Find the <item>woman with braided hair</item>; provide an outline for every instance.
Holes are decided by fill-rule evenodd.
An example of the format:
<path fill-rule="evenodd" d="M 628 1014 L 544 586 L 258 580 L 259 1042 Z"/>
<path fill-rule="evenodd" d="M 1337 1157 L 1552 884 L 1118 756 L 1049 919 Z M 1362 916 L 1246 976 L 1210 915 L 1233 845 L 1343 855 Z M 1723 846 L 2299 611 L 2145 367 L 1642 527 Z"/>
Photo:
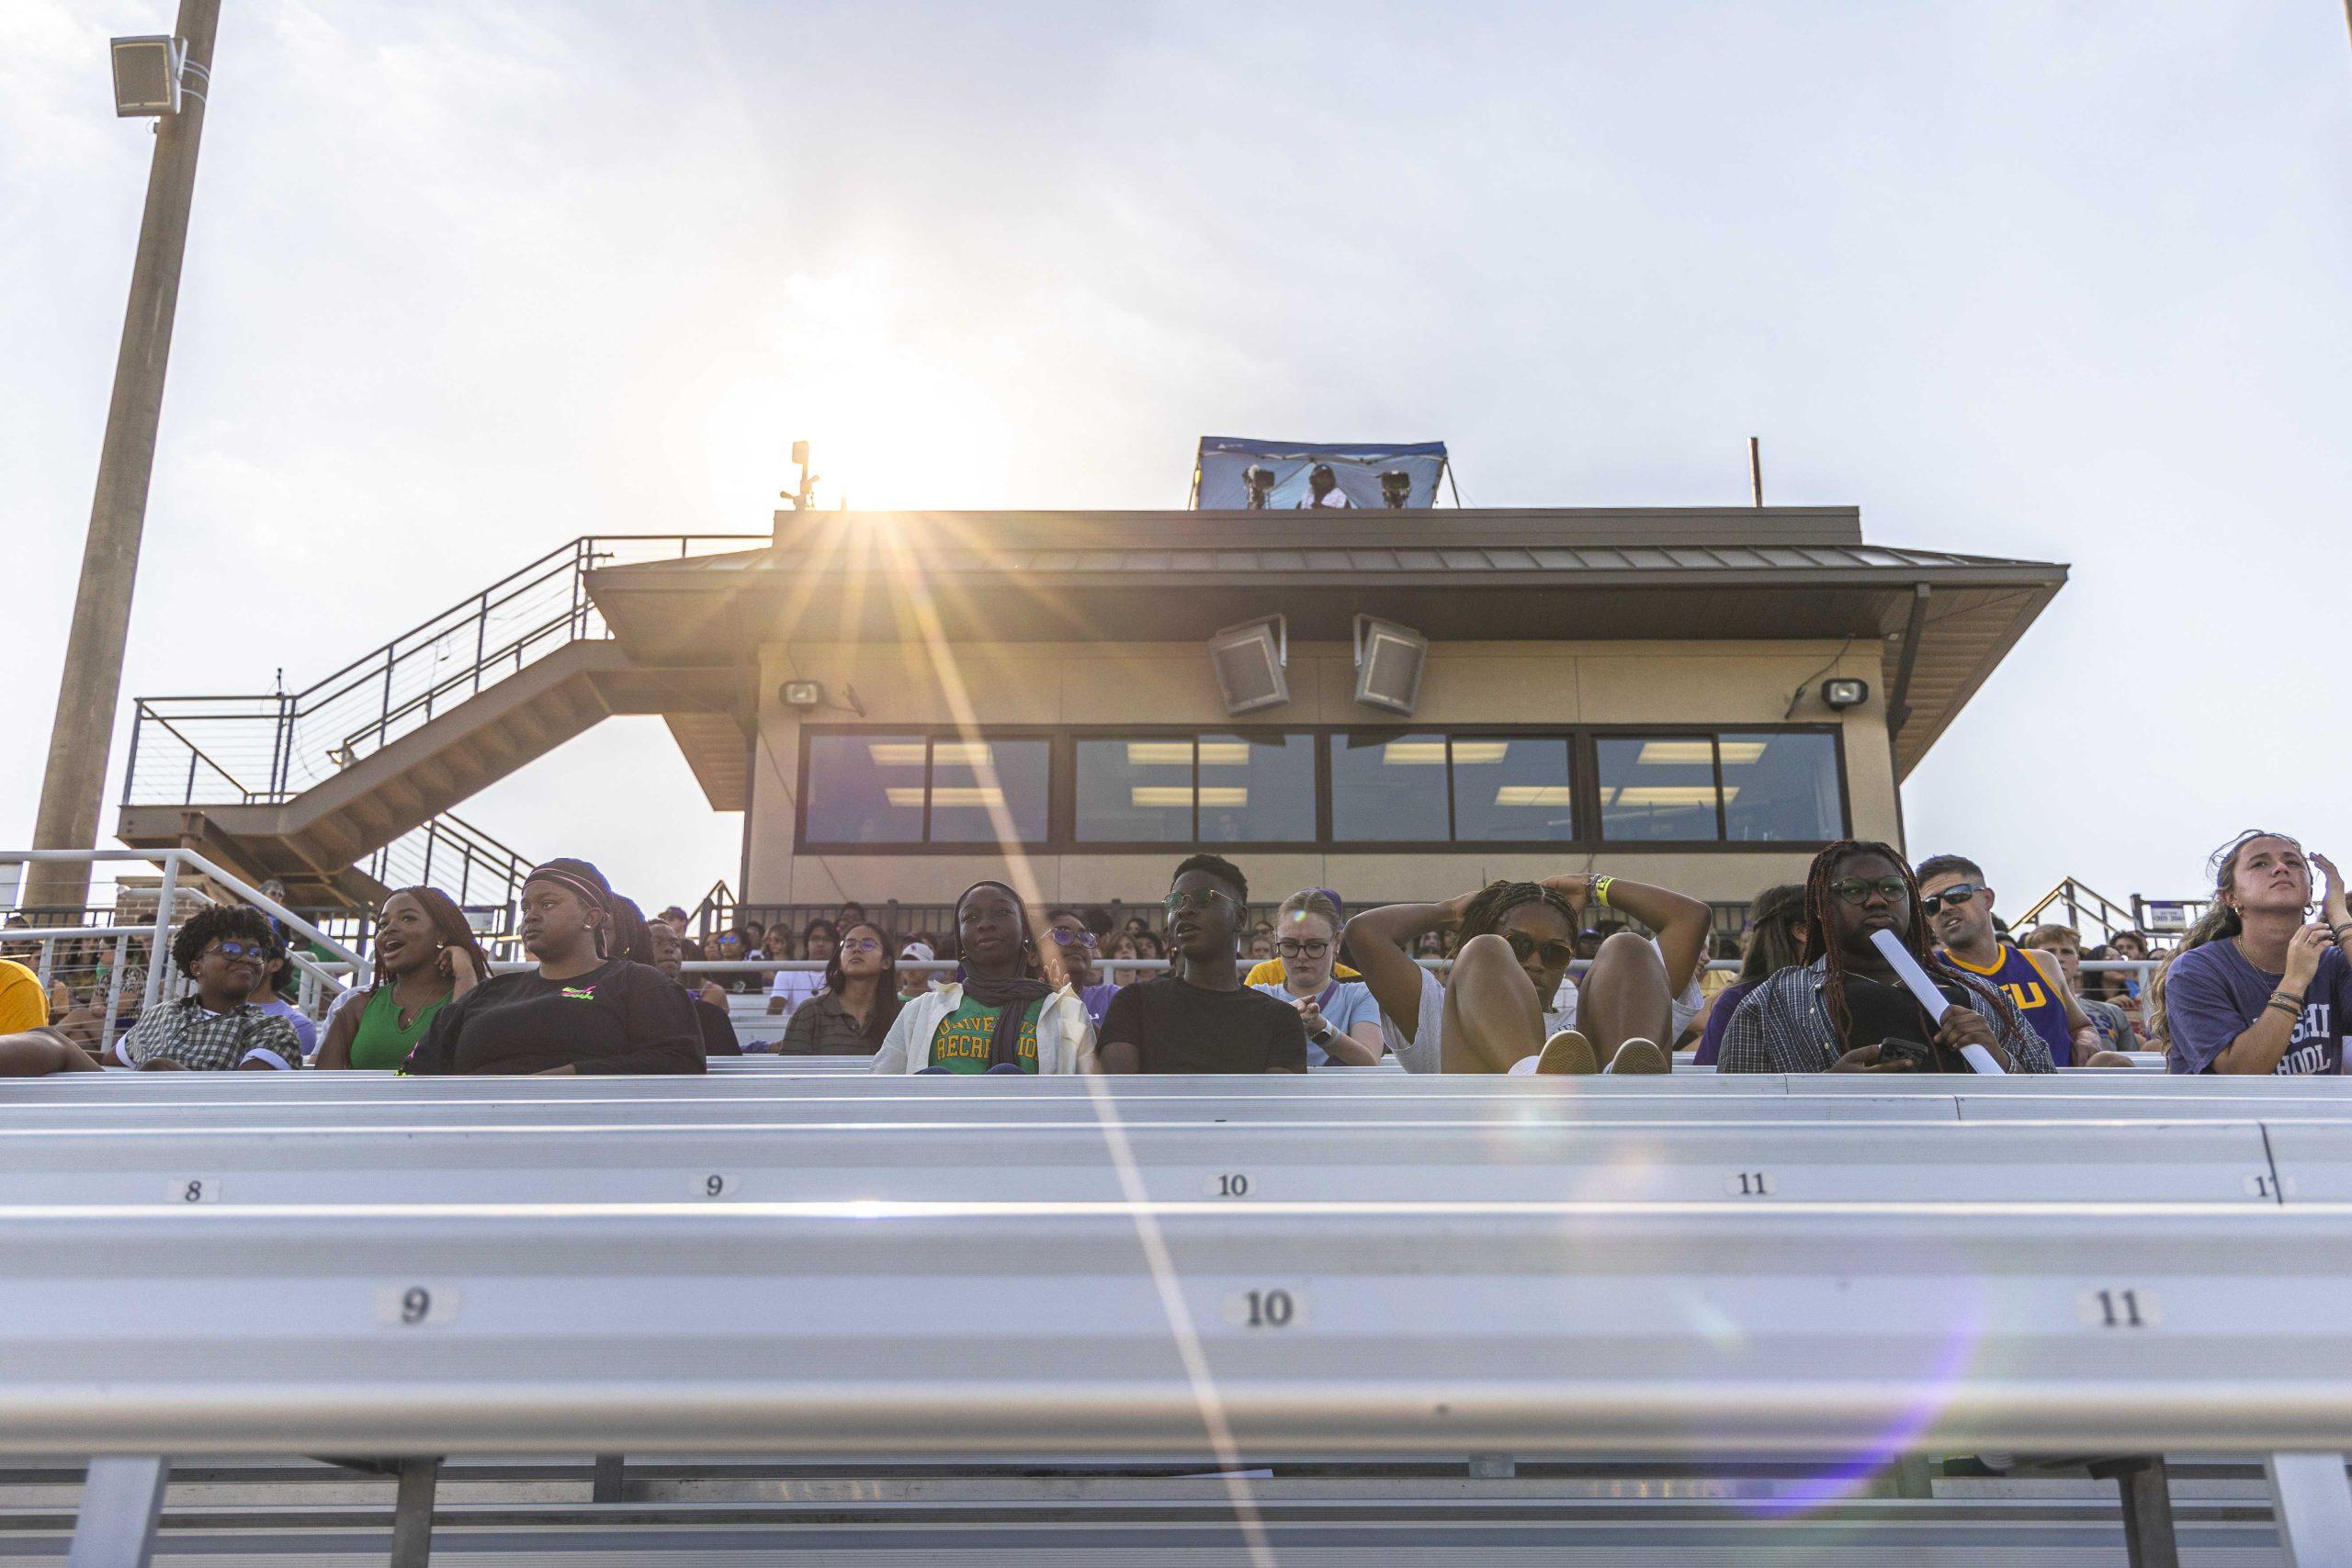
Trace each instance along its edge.
<path fill-rule="evenodd" d="M 1380 1010 L 1383 1036 L 1402 1065 L 1411 1071 L 1590 1073 L 1600 1071 L 1663 1073 L 1670 1069 L 1670 1043 L 1702 1005 L 1695 983 L 1712 919 L 1707 905 L 1671 891 L 1606 875 L 1564 874 L 1535 882 L 1498 882 L 1440 903 L 1395 905 L 1361 913 L 1347 924 L 1348 942 Z M 1591 906 L 1622 911 L 1659 933 L 1653 941 L 1622 931 L 1607 940 L 1580 985 L 1567 979 L 1583 916 Z M 1409 956 L 1424 934 L 1453 929 L 1461 941 L 1450 977 L 1443 985 Z"/>
<path fill-rule="evenodd" d="M 1944 961 L 1934 953 L 1916 880 L 1899 854 L 1883 842 L 1846 840 L 1820 852 L 1809 870 L 1798 930 L 1802 963 L 1770 976 L 1741 1002 L 1726 1027 L 1717 1067 L 1720 1072 L 1971 1071 L 1961 1053 L 1965 1045 L 1983 1045 L 2006 1072 L 2054 1072 L 2048 1045 L 1995 987 Z M 1871 940 L 1880 930 L 1892 932 L 1952 1004 L 1934 1023 Z"/>

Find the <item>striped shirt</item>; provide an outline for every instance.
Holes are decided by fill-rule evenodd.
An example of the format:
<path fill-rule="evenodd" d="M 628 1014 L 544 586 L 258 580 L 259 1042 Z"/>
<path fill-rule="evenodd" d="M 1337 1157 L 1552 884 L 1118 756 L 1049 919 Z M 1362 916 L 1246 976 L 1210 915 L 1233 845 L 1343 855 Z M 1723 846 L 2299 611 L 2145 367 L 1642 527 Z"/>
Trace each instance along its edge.
<path fill-rule="evenodd" d="M 1823 999 L 1826 966 L 1826 956 L 1806 966 L 1783 969 L 1761 982 L 1740 1002 L 1724 1032 L 1717 1066 L 1718 1072 L 1813 1073 L 1831 1070 L 1844 1053 Z M 1969 1004 L 1990 1022 L 1996 1038 L 2027 1073 L 2054 1072 L 2048 1044 L 2018 1017 L 2004 998 L 1983 996 L 1972 987 L 1967 990 Z"/>

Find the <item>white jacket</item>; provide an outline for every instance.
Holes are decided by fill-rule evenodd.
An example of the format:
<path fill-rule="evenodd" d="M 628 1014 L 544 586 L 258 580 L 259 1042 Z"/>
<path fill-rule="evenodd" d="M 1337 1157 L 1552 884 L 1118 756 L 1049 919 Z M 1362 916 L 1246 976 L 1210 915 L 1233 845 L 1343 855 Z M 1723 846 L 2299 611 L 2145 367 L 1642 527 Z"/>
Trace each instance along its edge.
<path fill-rule="evenodd" d="M 877 1074 L 910 1074 L 931 1066 L 930 1054 L 938 1025 L 962 1004 L 965 990 L 960 982 L 935 988 L 906 1002 L 874 1058 L 869 1071 Z M 1082 1002 L 1067 984 L 1043 1001 L 1036 1029 L 1039 1075 L 1075 1074 L 1094 1052 L 1094 1027 Z"/>

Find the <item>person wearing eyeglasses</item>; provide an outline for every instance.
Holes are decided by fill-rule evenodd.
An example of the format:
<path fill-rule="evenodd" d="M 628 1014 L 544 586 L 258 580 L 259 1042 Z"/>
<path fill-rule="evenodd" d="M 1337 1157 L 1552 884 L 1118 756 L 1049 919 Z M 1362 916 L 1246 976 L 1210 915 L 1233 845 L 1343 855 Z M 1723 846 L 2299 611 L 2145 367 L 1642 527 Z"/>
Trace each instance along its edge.
<path fill-rule="evenodd" d="M 1380 1023 L 1388 1048 L 1408 1071 L 1486 1073 L 1665 1073 L 1671 1068 L 1670 1043 L 1703 1005 L 1696 982 L 1712 919 L 1709 906 L 1674 892 L 1608 875 L 1571 874 L 1534 883 L 1500 881 L 1439 903 L 1395 905 L 1361 913 L 1346 925 L 1349 945 L 1381 1010 Z M 1605 942 L 1580 984 L 1567 978 L 1588 909 L 1614 908 L 1656 931 L 1655 940 L 1623 931 Z M 1443 983 L 1408 956 L 1427 935 L 1449 930 L 1459 937 L 1453 967 Z"/>
<path fill-rule="evenodd" d="M 1165 903 L 1170 938 L 1180 972 L 1159 975 L 1124 987 L 1111 1001 L 1101 1034 L 1099 1069 L 1108 1073 L 1225 1074 L 1304 1073 L 1307 1065 L 1306 1031 L 1295 1009 L 1242 985 L 1236 938 L 1244 928 L 1248 897 L 1247 881 L 1238 868 L 1218 856 L 1200 853 L 1180 863 Z"/>
<path fill-rule="evenodd" d="M 1363 982 L 1334 977 L 1339 935 L 1343 924 L 1339 908 L 1325 891 L 1307 890 L 1293 894 L 1278 909 L 1273 947 L 1281 978 L 1252 982 L 1252 988 L 1295 1008 L 1306 1034 L 1308 1067 L 1376 1066 L 1385 1051 L 1378 1006 Z"/>
<path fill-rule="evenodd" d="M 1802 965 L 1780 969 L 1742 999 L 1726 1027 L 1717 1065 L 1718 1072 L 1972 1072 L 1962 1049 L 1981 1045 L 2006 1073 L 2054 1071 L 2048 1046 L 1997 988 L 1944 959 L 1933 949 L 1917 881 L 1895 851 L 1881 842 L 1842 840 L 1819 852 L 1809 869 L 1798 931 Z M 1881 931 L 1892 932 L 1950 1003 L 1939 1021 L 1931 1019 L 1872 939 Z"/>
<path fill-rule="evenodd" d="M 2003 941 L 1993 918 L 1995 897 L 1980 866 L 1965 857 L 1949 853 L 1926 859 L 1916 870 L 1922 908 L 1940 946 L 1938 952 L 1954 965 L 1996 986 L 2046 1043 L 2055 1066 L 2131 1066 L 2129 1059 L 2104 1050 L 2095 1024 L 2078 1003 L 2054 956 Z"/>
<path fill-rule="evenodd" d="M 960 964 L 956 979 L 909 1000 L 888 1030 L 870 1068 L 875 1074 L 1065 1075 L 1087 1070 L 1094 1051 L 1095 1029 L 1082 1003 L 1066 982 L 1056 986 L 1039 977 L 1039 950 L 1025 907 L 1016 892 L 1004 883 L 984 879 L 966 890 L 956 904 L 955 939 Z"/>
<path fill-rule="evenodd" d="M 878 1050 L 901 1010 L 891 937 L 872 921 L 857 920 L 843 927 L 823 976 L 824 988 L 795 1010 L 777 1052 L 788 1055 L 870 1055 Z"/>
<path fill-rule="evenodd" d="M 1039 956 L 1048 982 L 1069 986 L 1085 1008 L 1099 1032 L 1111 1000 L 1120 987 L 1102 980 L 1096 964 L 1101 938 L 1076 909 L 1059 907 L 1048 911 Z"/>
<path fill-rule="evenodd" d="M 147 1010 L 113 1048 L 113 1060 L 120 1066 L 143 1069 L 234 1070 L 300 1068 L 305 1059 L 298 1035 L 286 1019 L 264 1012 L 249 1001 L 266 974 L 277 939 L 266 918 L 255 908 L 212 906 L 200 911 L 177 929 L 171 944 L 171 960 L 195 986 L 190 994 Z"/>

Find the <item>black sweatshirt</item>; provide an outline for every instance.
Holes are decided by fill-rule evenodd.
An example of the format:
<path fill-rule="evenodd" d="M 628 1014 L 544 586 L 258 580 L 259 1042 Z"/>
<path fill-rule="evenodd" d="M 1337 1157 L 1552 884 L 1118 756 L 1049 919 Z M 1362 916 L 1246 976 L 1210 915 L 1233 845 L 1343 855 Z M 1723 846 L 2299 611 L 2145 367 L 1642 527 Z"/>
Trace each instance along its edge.
<path fill-rule="evenodd" d="M 582 1074 L 699 1073 L 707 1069 L 704 1045 L 689 996 L 658 969 L 615 957 L 589 973 L 561 981 L 547 979 L 534 969 L 492 976 L 442 1009 L 403 1066 L 410 1074 L 528 1074 L 570 1065 Z"/>

